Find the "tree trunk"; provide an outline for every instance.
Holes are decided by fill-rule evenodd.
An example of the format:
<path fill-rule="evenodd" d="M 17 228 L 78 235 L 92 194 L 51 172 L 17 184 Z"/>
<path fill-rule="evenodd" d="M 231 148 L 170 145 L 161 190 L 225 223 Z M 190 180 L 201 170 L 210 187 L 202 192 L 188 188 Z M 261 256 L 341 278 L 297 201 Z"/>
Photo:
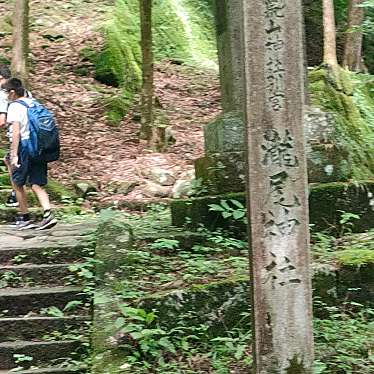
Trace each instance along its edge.
<path fill-rule="evenodd" d="M 11 67 L 13 76 L 21 79 L 27 87 L 28 81 L 28 63 L 29 41 L 29 4 L 28 0 L 15 0 L 14 6 L 13 29 L 13 38 L 12 61 Z"/>
<path fill-rule="evenodd" d="M 143 80 L 141 96 L 142 113 L 141 114 L 141 131 L 140 138 L 150 141 L 152 137 L 153 113 L 154 83 L 152 37 L 152 0 L 140 0 L 141 37 L 142 61 L 142 68 Z"/>
<path fill-rule="evenodd" d="M 363 3 L 363 0 L 349 0 L 348 17 L 348 28 L 346 38 L 344 51 L 343 66 L 347 68 L 352 71 L 356 71 L 357 72 L 362 70 L 362 49 L 363 35 L 361 30 L 359 29 L 362 25 L 364 18 L 364 8 L 358 6 Z"/>
<path fill-rule="evenodd" d="M 323 62 L 329 65 L 334 66 L 338 65 L 337 59 L 336 46 L 336 27 L 335 23 L 334 0 L 323 0 L 323 14 L 324 36 L 324 55 Z"/>

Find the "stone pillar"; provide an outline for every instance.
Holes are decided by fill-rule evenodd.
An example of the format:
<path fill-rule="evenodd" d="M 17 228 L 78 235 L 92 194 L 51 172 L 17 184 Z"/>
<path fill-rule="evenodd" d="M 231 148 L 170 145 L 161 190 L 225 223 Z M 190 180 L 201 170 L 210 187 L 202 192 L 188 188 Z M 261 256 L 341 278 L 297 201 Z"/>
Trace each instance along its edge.
<path fill-rule="evenodd" d="M 225 113 L 234 111 L 239 112 L 243 112 L 244 88 L 244 71 L 242 47 L 243 32 L 242 28 L 243 23 L 242 0 L 215 0 L 215 15 L 218 53 L 220 73 L 220 77 L 222 97 L 222 106 Z"/>
<path fill-rule="evenodd" d="M 215 12 L 222 98 L 223 114 L 204 127 L 205 151 L 205 156 L 195 161 L 196 178 L 201 179 L 209 194 L 222 194 L 230 192 L 240 192 L 245 190 L 245 159 L 244 155 L 245 143 L 243 115 L 244 109 L 244 57 L 242 44 L 243 36 L 243 11 L 242 0 L 215 0 Z M 334 116 L 329 113 L 325 113 L 317 108 L 306 107 L 304 120 L 308 142 L 308 160 L 309 182 L 332 182 L 350 180 L 352 173 L 350 165 L 346 162 L 347 152 L 341 146 L 337 147 L 336 134 L 334 128 Z"/>
<path fill-rule="evenodd" d="M 244 39 L 246 87 L 246 134 L 247 188 L 248 196 L 252 291 L 255 372 L 259 374 L 312 374 L 313 360 L 312 311 L 311 302 L 311 278 L 309 266 L 309 241 L 306 157 L 303 118 L 304 103 L 303 30 L 302 8 L 301 0 L 244 0 Z"/>
<path fill-rule="evenodd" d="M 215 12 L 216 26 L 222 100 L 223 114 L 204 128 L 205 148 L 205 157 L 198 159 L 195 164 L 196 177 L 203 180 L 210 193 L 216 194 L 243 190 L 244 180 L 243 168 L 244 164 L 243 151 L 244 127 L 243 121 L 244 101 L 244 85 L 243 42 L 243 13 L 242 0 L 215 0 Z"/>

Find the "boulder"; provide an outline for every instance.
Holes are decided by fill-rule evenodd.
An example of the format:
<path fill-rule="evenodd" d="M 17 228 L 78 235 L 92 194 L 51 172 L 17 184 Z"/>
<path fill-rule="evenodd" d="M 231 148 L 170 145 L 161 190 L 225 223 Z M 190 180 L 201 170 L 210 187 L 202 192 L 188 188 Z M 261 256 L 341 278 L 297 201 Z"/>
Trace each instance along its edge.
<path fill-rule="evenodd" d="M 159 184 L 148 181 L 142 186 L 142 192 L 145 196 L 150 197 L 158 197 L 163 198 L 168 197 L 171 195 L 172 187 L 170 186 L 163 186 Z"/>
<path fill-rule="evenodd" d="M 110 183 L 109 182 L 108 189 L 109 191 L 115 194 L 118 194 L 127 195 L 135 189 L 135 187 L 139 185 L 139 182 L 133 181 L 114 181 Z"/>
<path fill-rule="evenodd" d="M 187 197 L 193 195 L 195 183 L 195 174 L 194 170 L 191 170 L 181 175 L 180 179 L 177 180 L 173 187 L 172 192 L 172 197 L 175 198 Z"/>
<path fill-rule="evenodd" d="M 72 183 L 76 192 L 79 196 L 80 197 L 86 197 L 89 193 L 96 192 L 97 192 L 98 188 L 97 184 L 93 181 L 87 180 L 79 180 Z"/>
<path fill-rule="evenodd" d="M 175 174 L 170 171 L 159 167 L 147 167 L 140 170 L 140 174 L 144 177 L 162 186 L 173 186 L 176 180 Z"/>

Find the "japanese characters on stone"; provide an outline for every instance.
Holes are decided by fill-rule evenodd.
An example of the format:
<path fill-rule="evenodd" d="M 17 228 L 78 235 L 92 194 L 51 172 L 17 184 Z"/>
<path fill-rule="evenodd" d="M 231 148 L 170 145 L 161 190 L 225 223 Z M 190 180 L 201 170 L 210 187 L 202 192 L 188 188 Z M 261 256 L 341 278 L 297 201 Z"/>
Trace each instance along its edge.
<path fill-rule="evenodd" d="M 266 55 L 266 66 L 265 68 L 266 88 L 268 95 L 268 99 L 274 111 L 278 111 L 284 108 L 285 92 L 284 76 L 283 53 L 284 47 L 285 47 L 283 35 L 283 24 L 285 7 L 284 0 L 265 0 L 265 13 L 266 25 L 265 29 L 266 35 L 265 45 Z"/>

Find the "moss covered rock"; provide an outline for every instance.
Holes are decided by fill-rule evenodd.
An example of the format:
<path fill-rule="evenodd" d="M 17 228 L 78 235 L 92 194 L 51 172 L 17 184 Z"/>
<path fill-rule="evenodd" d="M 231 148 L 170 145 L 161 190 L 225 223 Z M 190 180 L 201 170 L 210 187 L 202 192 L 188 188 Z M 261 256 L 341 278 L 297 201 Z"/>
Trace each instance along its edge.
<path fill-rule="evenodd" d="M 54 180 L 50 180 L 49 179 L 48 184 L 45 188 L 49 195 L 50 199 L 57 202 L 61 202 L 65 200 L 69 200 L 73 201 L 73 200 L 77 199 L 77 195 L 72 188 L 67 187 L 61 183 Z"/>
<path fill-rule="evenodd" d="M 374 128 L 372 125 L 374 117 L 373 82 L 370 76 L 354 74 L 339 68 L 335 69 L 321 68 L 313 71 L 309 74 L 310 89 L 312 104 L 334 115 L 334 130 L 331 147 L 336 147 L 336 153 L 346 154 L 346 164 L 352 172 L 346 176 L 357 180 L 374 177 Z"/>
<path fill-rule="evenodd" d="M 332 232 L 337 232 L 341 230 L 341 226 L 340 222 L 343 212 L 347 212 L 357 214 L 360 218 L 354 221 L 353 230 L 357 232 L 364 231 L 373 228 L 374 216 L 374 181 L 366 181 L 359 184 L 355 183 L 342 182 L 311 185 L 309 197 L 310 215 L 310 221 L 315 231 L 329 230 Z M 237 221 L 223 220 L 221 214 L 210 210 L 210 204 L 218 204 L 223 200 L 236 200 L 245 205 L 245 193 L 232 193 L 218 196 L 209 196 L 184 200 L 176 200 L 171 203 L 172 221 L 172 225 L 182 227 L 186 225 L 194 227 L 198 227 L 201 224 L 211 229 L 218 227 L 228 227 L 239 232 L 245 233 L 245 227 L 243 223 Z"/>

